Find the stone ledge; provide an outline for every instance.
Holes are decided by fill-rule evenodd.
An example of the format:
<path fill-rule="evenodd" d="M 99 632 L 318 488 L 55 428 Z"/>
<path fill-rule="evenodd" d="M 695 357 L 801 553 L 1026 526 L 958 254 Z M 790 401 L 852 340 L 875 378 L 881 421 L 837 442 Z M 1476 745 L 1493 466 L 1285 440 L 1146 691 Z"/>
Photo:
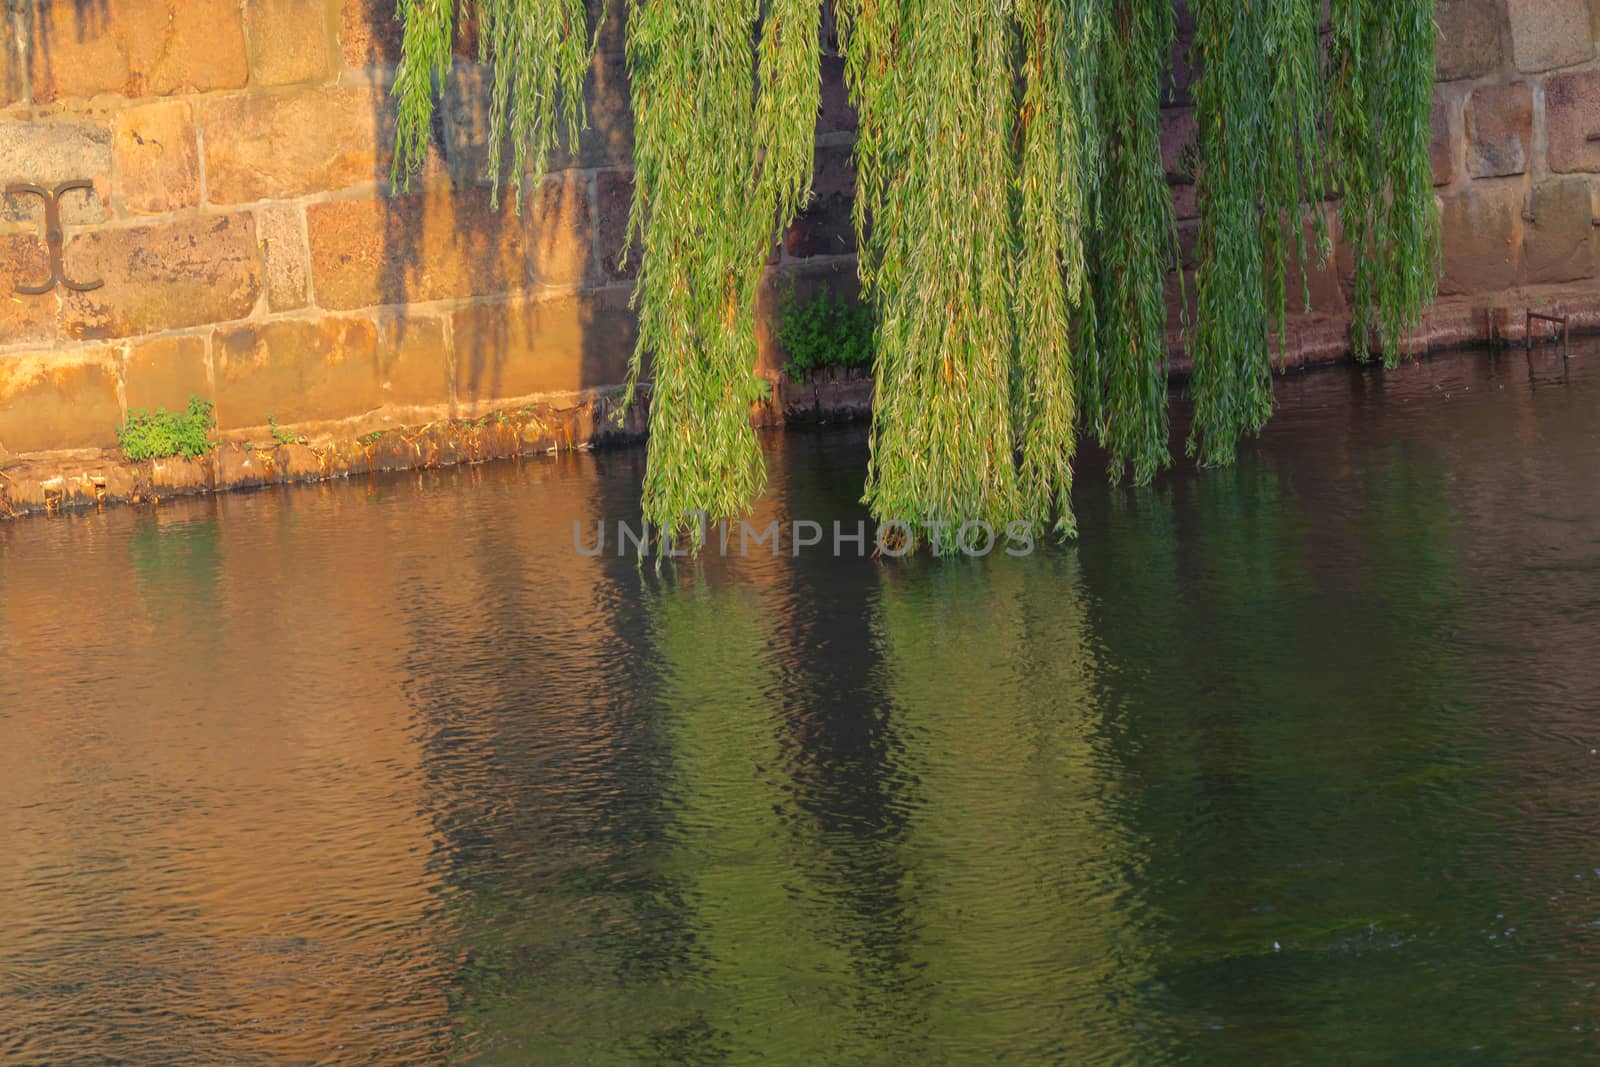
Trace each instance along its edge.
<path fill-rule="evenodd" d="M 278 443 L 260 426 L 251 441 L 233 433 L 205 458 L 128 462 L 114 449 L 80 449 L 26 454 L 8 458 L 0 468 L 0 519 L 122 503 L 153 504 L 169 498 L 200 495 L 241 488 L 318 482 L 390 471 L 433 469 L 642 440 L 647 416 L 642 399 L 619 425 L 612 418 L 620 391 L 606 390 L 510 402 L 478 420 L 455 418 L 442 408 L 418 415 L 419 420 L 398 427 L 378 416 L 293 428 L 302 438 L 293 444 Z"/>

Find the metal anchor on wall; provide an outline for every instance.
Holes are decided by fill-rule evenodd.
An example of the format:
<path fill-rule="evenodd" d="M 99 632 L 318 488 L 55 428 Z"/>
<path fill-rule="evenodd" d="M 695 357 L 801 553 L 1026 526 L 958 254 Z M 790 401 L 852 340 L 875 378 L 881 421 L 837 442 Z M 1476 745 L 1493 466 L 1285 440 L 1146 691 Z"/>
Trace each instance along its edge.
<path fill-rule="evenodd" d="M 45 204 L 44 237 L 48 249 L 51 275 L 46 281 L 36 284 L 26 284 L 19 280 L 15 286 L 15 292 L 28 295 L 40 295 L 50 292 L 59 284 L 75 291 L 90 291 L 103 286 L 103 280 L 98 279 L 86 282 L 73 281 L 66 275 L 63 257 L 64 234 L 62 229 L 59 198 L 65 193 L 74 190 L 93 191 L 93 182 L 87 179 L 77 179 L 60 183 L 52 189 L 32 184 L 15 184 L 6 186 L 4 191 L 9 195 L 30 194 L 40 197 Z"/>

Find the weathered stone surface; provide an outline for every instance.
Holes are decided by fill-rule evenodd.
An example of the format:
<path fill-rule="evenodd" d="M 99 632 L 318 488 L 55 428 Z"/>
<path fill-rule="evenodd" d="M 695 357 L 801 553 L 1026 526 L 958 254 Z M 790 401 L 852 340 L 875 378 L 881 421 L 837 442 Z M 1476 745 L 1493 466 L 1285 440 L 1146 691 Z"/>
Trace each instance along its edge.
<path fill-rule="evenodd" d="M 1535 187 L 1529 197 L 1522 266 L 1524 278 L 1529 283 L 1555 283 L 1595 277 L 1597 273 L 1596 246 L 1600 231 L 1595 228 L 1589 179 L 1579 177 L 1553 180 Z"/>
<path fill-rule="evenodd" d="M 628 305 L 626 290 L 610 290 L 533 300 L 474 306 L 456 311 L 452 316 L 455 357 L 455 390 L 457 402 L 466 411 L 484 410 L 503 400 L 613 384 L 624 381 L 636 334 L 636 320 Z"/>
<path fill-rule="evenodd" d="M 1513 50 L 1517 69 L 1526 72 L 1541 72 L 1588 62 L 1595 58 L 1595 44 L 1592 35 L 1590 0 L 1507 0 Z"/>
<path fill-rule="evenodd" d="M 0 107 L 5 107 L 24 98 L 24 83 L 23 68 L 14 36 L 8 32 L 0 32 Z M 0 31 L 4 31 L 5 25 L 4 19 L 0 17 Z"/>
<path fill-rule="evenodd" d="M 252 94 L 205 101 L 203 115 L 208 200 L 218 204 L 236 204 L 338 189 L 388 176 L 387 148 L 392 143 L 393 113 L 387 95 L 373 87 L 319 89 L 279 94 Z"/>
<path fill-rule="evenodd" d="M 626 3 L 620 3 L 615 0 L 585 0 L 589 27 L 598 29 L 597 54 L 621 54 L 625 47 Z"/>
<path fill-rule="evenodd" d="M 400 21 L 395 17 L 395 0 L 345 0 L 342 6 L 339 39 L 344 66 L 352 68 L 395 65 L 400 61 L 402 33 Z"/>
<path fill-rule="evenodd" d="M 1170 53 L 1171 73 L 1171 84 L 1169 89 L 1164 82 L 1163 106 L 1190 106 L 1193 102 L 1191 88 L 1196 77 L 1198 57 L 1194 49 L 1195 23 L 1187 0 L 1174 0 L 1175 32 Z"/>
<path fill-rule="evenodd" d="M 278 321 L 219 329 L 213 336 L 213 365 L 219 430 L 265 426 L 272 415 L 281 425 L 342 418 L 381 408 L 385 402 L 375 323 L 365 317 L 331 317 L 310 321 Z"/>
<path fill-rule="evenodd" d="M 594 250 L 594 231 L 589 177 L 579 172 L 567 172 L 550 176 L 526 194 L 523 211 L 528 223 L 534 280 L 540 284 L 554 286 L 579 286 L 590 279 Z"/>
<path fill-rule="evenodd" d="M 1466 126 L 1469 135 L 1468 168 L 1473 177 L 1494 177 L 1526 173 L 1532 137 L 1533 109 L 1532 90 L 1528 83 L 1485 86 L 1475 89 L 1467 101 Z"/>
<path fill-rule="evenodd" d="M 308 251 L 301 208 L 294 204 L 275 203 L 263 207 L 257 214 L 256 231 L 264 265 L 269 308 L 274 311 L 285 311 L 305 306 L 308 301 L 309 280 Z"/>
<path fill-rule="evenodd" d="M 844 60 L 838 56 L 824 56 L 822 60 L 821 103 L 817 130 L 818 134 L 846 133 L 856 131 L 859 123 L 857 112 L 851 103 L 844 74 Z"/>
<path fill-rule="evenodd" d="M 58 299 L 55 293 L 31 296 L 14 292 L 16 284 L 38 284 L 48 279 L 50 271 L 47 249 L 42 240 L 25 234 L 0 235 L 0 345 L 51 340 L 55 337 Z"/>
<path fill-rule="evenodd" d="M 1600 114 L 1600 70 L 1549 77 L 1545 80 L 1546 120 L 1550 168 L 1557 172 L 1600 172 Z"/>
<path fill-rule="evenodd" d="M 87 178 L 97 182 L 94 193 L 72 192 L 61 198 L 62 220 L 68 225 L 91 225 L 105 218 L 104 198 L 109 195 L 108 180 L 112 171 L 112 133 L 109 121 L 54 117 L 30 121 L 0 122 L 0 185 L 16 180 L 51 188 L 63 181 Z M 31 195 L 6 195 L 0 198 L 0 222 L 39 226 L 44 214 L 41 198 Z"/>
<path fill-rule="evenodd" d="M 1442 214 L 1443 274 L 1439 291 L 1445 295 L 1492 292 L 1516 284 L 1518 279 L 1517 250 L 1521 242 L 1521 220 L 1522 194 L 1514 183 L 1493 183 L 1474 187 L 1462 195 L 1444 198 Z"/>
<path fill-rule="evenodd" d="M 101 278 L 102 288 L 67 294 L 63 300 L 63 328 L 70 336 L 86 338 L 123 337 L 247 317 L 254 307 L 261 288 L 253 219 L 248 213 L 189 218 L 161 224 L 89 231 L 68 246 L 65 259 L 70 276 L 82 280 Z"/>
<path fill-rule="evenodd" d="M 1195 147 L 1197 138 L 1197 127 L 1193 108 L 1177 108 L 1162 111 L 1160 117 L 1160 139 L 1164 170 L 1173 194 L 1177 219 L 1194 218 L 1198 216 L 1197 195 L 1192 171 L 1193 161 L 1190 157 Z"/>
<path fill-rule="evenodd" d="M 132 97 L 244 87 L 248 69 L 239 0 L 119 0 L 115 3 L 84 3 L 79 0 L 34 0 L 31 39 L 31 80 L 36 103 L 113 92 Z"/>
<path fill-rule="evenodd" d="M 174 99 L 122 110 L 116 114 L 114 143 L 117 172 L 123 207 L 132 214 L 160 214 L 197 206 L 200 201 L 200 169 L 192 106 L 188 101 Z"/>
<path fill-rule="evenodd" d="M 798 215 L 785 236 L 785 246 L 791 257 L 802 258 L 829 255 L 853 254 L 857 248 L 852 213 L 856 176 L 852 152 L 848 145 L 816 148 L 812 200 Z"/>
<path fill-rule="evenodd" d="M 325 0 L 246 0 L 245 13 L 251 84 L 259 86 L 271 86 L 323 80 L 330 74 L 330 67 L 325 26 Z"/>
<path fill-rule="evenodd" d="M 579 151 L 575 159 L 562 143 L 552 158 L 551 169 L 573 166 L 589 168 L 630 164 L 632 159 L 633 117 L 625 59 L 622 55 L 598 56 L 590 69 L 586 83 L 589 126 L 580 136 Z"/>
<path fill-rule="evenodd" d="M 418 407 L 447 404 L 451 398 L 450 359 L 443 318 L 410 314 L 402 311 L 379 318 L 377 356 L 381 390 L 387 404 Z"/>
<path fill-rule="evenodd" d="M 1505 54 L 1506 18 L 1502 0 L 1436 0 L 1435 15 L 1439 30 L 1436 52 L 1437 78 L 1444 81 L 1482 76 L 1501 67 Z"/>
<path fill-rule="evenodd" d="M 211 388 L 207 370 L 206 339 L 197 333 L 134 342 L 129 346 L 123 360 L 124 400 L 128 411 L 164 409 L 170 412 L 184 410 L 193 396 L 211 400 Z"/>
<path fill-rule="evenodd" d="M 0 355 L 0 449 L 13 453 L 108 446 L 115 443 L 115 430 L 122 420 L 115 353 L 106 346 L 80 350 L 48 351 Z"/>
<path fill-rule="evenodd" d="M 597 55 L 587 74 L 588 126 L 580 134 L 576 155 L 571 151 L 565 128 L 560 129 L 544 171 L 628 165 L 631 161 L 633 122 L 624 57 L 619 55 Z M 456 60 L 445 84 L 440 111 L 449 173 L 455 182 L 488 184 L 492 177 L 490 165 L 490 93 L 492 73 L 488 67 L 470 60 Z M 511 147 L 505 145 L 498 173 L 502 185 L 508 185 L 513 174 Z M 530 164 L 523 173 L 530 187 L 539 170 Z"/>
<path fill-rule="evenodd" d="M 491 207 L 487 189 L 434 189 L 401 197 L 329 201 L 306 206 L 313 287 L 320 306 L 341 309 L 504 293 L 524 289 L 531 282 L 525 223 L 515 215 L 508 196 L 497 210 Z"/>
<path fill-rule="evenodd" d="M 627 236 L 627 227 L 634 189 L 632 171 L 600 171 L 596 177 L 598 208 L 597 250 L 603 276 L 610 281 L 637 278 L 642 246 L 636 237 L 623 253 Z"/>
<path fill-rule="evenodd" d="M 1430 163 L 1435 187 L 1452 184 L 1455 177 L 1455 155 L 1451 121 L 1455 108 L 1454 98 L 1445 93 L 1435 91 L 1431 116 Z"/>

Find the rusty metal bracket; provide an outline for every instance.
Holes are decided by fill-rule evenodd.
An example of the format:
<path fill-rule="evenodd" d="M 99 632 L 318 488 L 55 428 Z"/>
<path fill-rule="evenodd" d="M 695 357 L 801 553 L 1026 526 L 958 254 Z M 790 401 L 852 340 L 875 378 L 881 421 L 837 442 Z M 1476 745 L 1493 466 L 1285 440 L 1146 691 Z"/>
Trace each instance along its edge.
<path fill-rule="evenodd" d="M 1536 320 L 1559 325 L 1562 329 L 1561 339 L 1564 357 L 1570 346 L 1570 319 L 1568 315 L 1553 315 L 1541 313 L 1528 309 L 1526 313 L 1525 340 L 1525 349 L 1531 351 L 1533 343 L 1533 324 Z"/>
<path fill-rule="evenodd" d="M 74 190 L 93 191 L 93 182 L 87 179 L 77 179 L 63 182 L 51 189 L 32 184 L 7 185 L 4 190 L 7 195 L 31 194 L 42 198 L 45 208 L 44 237 L 48 249 L 51 273 L 47 281 L 36 284 L 25 284 L 19 280 L 15 286 L 15 292 L 28 295 L 40 295 L 51 292 L 59 283 L 74 291 L 90 291 L 103 286 L 103 280 L 98 279 L 87 282 L 76 282 L 66 276 L 63 251 L 64 233 L 62 228 L 59 199 L 64 193 Z"/>

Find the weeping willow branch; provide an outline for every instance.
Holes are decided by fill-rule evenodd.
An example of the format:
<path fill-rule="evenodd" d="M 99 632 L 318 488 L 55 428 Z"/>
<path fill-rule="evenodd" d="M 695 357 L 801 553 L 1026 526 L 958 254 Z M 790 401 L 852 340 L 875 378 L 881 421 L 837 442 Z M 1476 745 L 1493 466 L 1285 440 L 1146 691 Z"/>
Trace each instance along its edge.
<path fill-rule="evenodd" d="M 1272 413 L 1272 373 L 1268 336 L 1270 320 L 1286 342 L 1288 259 L 1294 250 L 1303 268 L 1309 254 L 1302 220 L 1304 203 L 1319 190 L 1316 165 L 1320 48 L 1317 33 L 1317 0 L 1197 0 L 1195 47 L 1203 73 L 1194 87 L 1198 132 L 1199 266 L 1196 279 L 1198 319 L 1188 341 L 1194 364 L 1190 388 L 1196 411 L 1187 450 L 1205 466 L 1231 463 L 1239 436 L 1258 433 Z"/>
<path fill-rule="evenodd" d="M 519 204 L 525 177 L 541 175 L 563 127 L 572 152 L 585 122 L 583 88 L 595 41 L 588 33 L 584 0 L 462 0 L 460 11 L 476 15 L 480 60 L 491 65 L 492 79 L 489 95 L 489 172 L 497 201 L 507 142 L 511 153 L 509 173 Z M 393 93 L 398 103 L 397 147 L 391 176 L 400 182 L 420 167 L 426 158 L 436 83 L 442 83 L 453 65 L 451 43 L 457 9 L 456 0 L 401 0 L 400 9 L 405 29 Z"/>
<path fill-rule="evenodd" d="M 1104 24 L 1096 84 L 1103 172 L 1098 187 L 1095 236 L 1091 244 L 1095 307 L 1085 331 L 1094 341 L 1078 345 L 1077 378 L 1086 424 L 1109 452 L 1113 478 L 1131 466 L 1135 483 L 1146 484 L 1169 462 L 1164 278 L 1177 261 L 1174 207 L 1165 179 L 1159 144 L 1160 97 L 1175 25 L 1170 0 L 1099 0 Z"/>
<path fill-rule="evenodd" d="M 641 326 L 627 389 L 630 402 L 648 356 L 652 375 L 643 517 L 663 531 L 700 530 L 689 516 L 696 511 L 715 519 L 743 514 L 764 484 L 765 470 L 749 412 L 766 387 L 755 371 L 754 311 L 758 285 L 778 225 L 787 225 L 805 199 L 811 178 L 813 136 L 820 91 L 816 54 L 820 7 L 801 0 L 774 0 L 764 8 L 750 0 L 630 0 L 627 46 L 635 109 L 635 195 L 628 229 L 643 245 L 636 300 Z"/>
<path fill-rule="evenodd" d="M 1075 532 L 1070 499 L 1077 432 L 1071 348 L 1072 321 L 1088 290 L 1086 243 L 1095 174 L 1090 147 L 1095 137 L 1092 88 L 1099 25 L 1092 0 L 1017 0 L 1016 13 L 1024 41 L 1024 85 L 1020 121 L 1021 160 L 1019 170 L 1016 328 L 1017 372 L 1015 376 L 1021 501 L 1028 520 L 1042 528 L 1054 513 L 1058 532 Z"/>
<path fill-rule="evenodd" d="M 1112 475 L 1147 483 L 1168 461 L 1165 278 L 1177 262 L 1174 214 L 1160 153 L 1159 110 L 1175 26 L 1171 0 L 833 0 L 858 124 L 856 218 L 862 288 L 877 313 L 876 390 L 866 499 L 878 519 L 921 522 L 937 544 L 974 519 L 997 527 L 1020 518 L 1069 533 L 1076 431 L 1091 431 L 1110 454 Z M 1271 331 L 1286 341 L 1291 268 L 1317 252 L 1328 254 L 1324 190 L 1342 190 L 1341 226 L 1356 260 L 1354 341 L 1363 352 L 1376 343 L 1392 362 L 1435 291 L 1439 233 L 1428 162 L 1433 43 L 1432 0 L 1333 0 L 1325 56 L 1317 25 L 1321 0 L 1196 0 L 1199 231 L 1191 451 L 1205 466 L 1230 462 L 1240 437 L 1258 431 L 1271 413 Z M 630 401 L 649 367 L 650 439 L 644 494 L 645 519 L 668 533 L 745 512 L 766 477 L 748 413 L 765 389 L 756 369 L 754 302 L 772 243 L 808 198 L 819 96 L 819 0 L 625 0 L 635 128 L 635 196 L 627 228 L 644 248 L 635 298 L 641 327 L 627 387 Z M 490 64 L 490 169 L 498 184 L 507 155 L 513 185 L 541 169 L 564 129 L 571 143 L 583 123 L 582 81 L 594 49 L 581 0 L 399 0 L 406 33 L 394 91 L 399 109 L 397 176 L 424 161 L 436 85 L 450 70 L 453 20 L 470 12 L 478 20 L 481 59 Z"/>
<path fill-rule="evenodd" d="M 878 518 L 923 524 L 940 547 L 957 533 L 938 524 L 980 519 L 1000 525 L 1020 516 L 1010 400 L 1011 357 L 1013 352 L 1011 207 L 1007 199 L 1013 176 L 1013 28 L 1006 0 L 922 0 L 890 14 L 891 4 L 858 3 L 845 19 L 847 53 L 860 45 L 869 76 L 854 87 L 865 117 L 874 127 L 857 164 L 869 197 L 863 279 L 879 313 L 874 412 L 866 500 Z"/>
<path fill-rule="evenodd" d="M 1439 262 L 1438 210 L 1433 193 L 1428 153 L 1435 40 L 1432 0 L 1332 0 L 1332 36 L 1329 52 L 1329 127 L 1334 180 L 1344 193 L 1341 217 L 1344 240 L 1353 252 L 1356 268 L 1352 330 L 1353 347 L 1362 359 L 1376 346 L 1390 367 L 1400 360 L 1406 335 L 1420 324 L 1422 312 L 1436 294 Z"/>
<path fill-rule="evenodd" d="M 426 159 L 434 105 L 434 89 L 436 81 L 441 84 L 450 71 L 452 55 L 451 46 L 456 10 L 455 0 L 399 0 L 397 15 L 403 22 L 402 52 L 392 91 L 397 107 L 396 149 L 390 175 L 398 183 L 419 169 Z"/>

